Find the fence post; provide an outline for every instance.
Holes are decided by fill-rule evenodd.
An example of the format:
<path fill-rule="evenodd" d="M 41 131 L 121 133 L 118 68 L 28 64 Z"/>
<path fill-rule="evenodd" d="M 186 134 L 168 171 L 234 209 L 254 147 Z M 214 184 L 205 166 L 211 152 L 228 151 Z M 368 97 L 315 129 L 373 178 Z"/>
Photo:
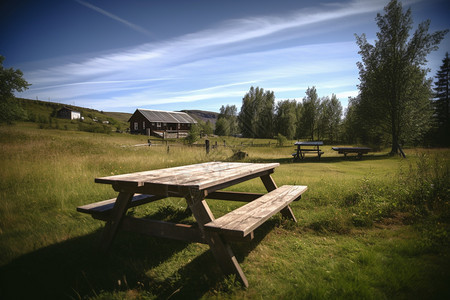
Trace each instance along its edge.
<path fill-rule="evenodd" d="M 209 154 L 210 150 L 210 141 L 209 140 L 205 140 L 206 154 Z"/>

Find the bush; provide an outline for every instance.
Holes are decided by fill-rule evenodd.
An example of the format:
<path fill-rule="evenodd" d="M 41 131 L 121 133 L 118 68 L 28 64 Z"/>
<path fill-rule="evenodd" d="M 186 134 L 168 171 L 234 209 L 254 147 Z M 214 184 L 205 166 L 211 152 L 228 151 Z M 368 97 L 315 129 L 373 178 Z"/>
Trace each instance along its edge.
<path fill-rule="evenodd" d="M 285 145 L 287 142 L 287 138 L 281 134 L 279 132 L 278 135 L 276 137 L 277 142 L 277 146 L 281 147 Z"/>

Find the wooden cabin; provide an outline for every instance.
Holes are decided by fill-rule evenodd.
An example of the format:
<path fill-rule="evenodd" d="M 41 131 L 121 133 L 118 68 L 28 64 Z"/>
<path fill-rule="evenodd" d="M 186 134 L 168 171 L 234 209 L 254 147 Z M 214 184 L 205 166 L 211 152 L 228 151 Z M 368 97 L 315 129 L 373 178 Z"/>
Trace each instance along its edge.
<path fill-rule="evenodd" d="M 57 111 L 57 117 L 60 118 L 73 120 L 76 119 L 82 119 L 81 114 L 82 113 L 78 112 L 66 107 L 64 107 Z"/>
<path fill-rule="evenodd" d="M 164 138 L 179 138 L 187 136 L 188 132 L 191 128 L 192 125 L 197 123 L 193 118 L 186 113 L 182 112 L 176 112 L 142 109 L 137 109 L 135 111 L 128 121 L 130 124 L 130 132 L 133 134 L 142 134 Z"/>

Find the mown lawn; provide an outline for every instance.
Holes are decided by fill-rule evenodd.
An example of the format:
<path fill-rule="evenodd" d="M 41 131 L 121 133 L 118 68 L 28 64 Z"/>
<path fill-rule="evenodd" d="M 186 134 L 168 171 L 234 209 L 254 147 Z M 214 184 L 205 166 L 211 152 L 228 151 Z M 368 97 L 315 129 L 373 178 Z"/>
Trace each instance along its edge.
<path fill-rule="evenodd" d="M 449 149 L 407 149 L 407 159 L 386 156 L 386 152 L 372 153 L 361 160 L 351 157 L 344 159 L 325 145 L 321 161 L 312 156 L 300 163 L 292 163 L 293 146 L 275 147 L 275 140 L 265 147 L 252 147 L 247 144 L 268 144 L 269 140 L 226 139 L 227 144 L 236 146 L 223 148 L 223 139 L 215 138 L 219 146 L 207 155 L 203 148 L 178 145 L 146 147 L 133 145 L 146 143 L 146 137 L 121 134 L 99 134 L 71 131 L 38 129 L 31 123 L 0 127 L 0 299 L 66 298 L 123 299 L 190 299 L 194 298 L 295 299 L 449 299 L 450 254 Z M 93 183 L 96 177 L 210 161 L 229 160 L 237 149 L 245 151 L 250 155 L 243 161 L 256 162 L 281 162 L 273 176 L 278 185 L 289 184 L 309 185 L 302 200 L 291 204 L 298 223 L 283 220 L 277 215 L 261 227 L 251 243 L 233 245 L 233 249 L 249 281 L 249 289 L 244 289 L 231 277 L 224 278 L 206 245 L 168 240 L 121 232 L 107 255 L 98 254 L 95 247 L 104 224 L 76 211 L 76 206 L 115 197 L 115 193 L 110 186 Z M 193 222 L 192 216 L 184 212 L 186 205 L 183 199 L 172 198 L 131 210 L 133 214 L 166 220 Z M 208 199 L 215 216 L 220 216 L 242 204 Z M 257 179 L 229 188 L 238 191 L 264 192 L 263 184 Z"/>

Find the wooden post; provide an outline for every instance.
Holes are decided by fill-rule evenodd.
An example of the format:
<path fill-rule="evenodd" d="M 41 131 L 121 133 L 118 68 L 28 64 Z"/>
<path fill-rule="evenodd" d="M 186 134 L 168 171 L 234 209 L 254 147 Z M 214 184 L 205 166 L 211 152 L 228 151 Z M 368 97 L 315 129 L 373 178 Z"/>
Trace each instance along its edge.
<path fill-rule="evenodd" d="M 271 176 L 269 175 L 265 175 L 260 177 L 267 191 L 270 192 L 278 188 L 275 182 Z M 283 217 L 289 219 L 293 220 L 294 222 L 298 222 L 297 221 L 289 205 L 280 211 Z"/>
<path fill-rule="evenodd" d="M 223 142 L 224 147 L 226 147 L 226 141 L 224 139 Z"/>
<path fill-rule="evenodd" d="M 209 154 L 210 150 L 210 141 L 209 140 L 205 140 L 206 155 L 207 154 Z"/>
<path fill-rule="evenodd" d="M 131 201 L 133 197 L 134 193 L 124 192 L 120 192 L 115 203 L 109 219 L 106 224 L 101 238 L 99 248 L 105 253 L 109 248 L 119 228 L 121 222 L 127 210 L 128 206 Z"/>
<path fill-rule="evenodd" d="M 207 204 L 202 194 L 200 193 L 191 192 L 186 198 L 188 205 L 192 212 L 198 224 L 201 231 L 210 247 L 210 249 L 219 265 L 225 275 L 235 274 L 237 279 L 241 281 L 245 287 L 248 287 L 248 281 L 228 243 L 221 238 L 219 234 L 212 232 L 205 233 L 203 225 L 212 221 L 214 217 Z"/>

